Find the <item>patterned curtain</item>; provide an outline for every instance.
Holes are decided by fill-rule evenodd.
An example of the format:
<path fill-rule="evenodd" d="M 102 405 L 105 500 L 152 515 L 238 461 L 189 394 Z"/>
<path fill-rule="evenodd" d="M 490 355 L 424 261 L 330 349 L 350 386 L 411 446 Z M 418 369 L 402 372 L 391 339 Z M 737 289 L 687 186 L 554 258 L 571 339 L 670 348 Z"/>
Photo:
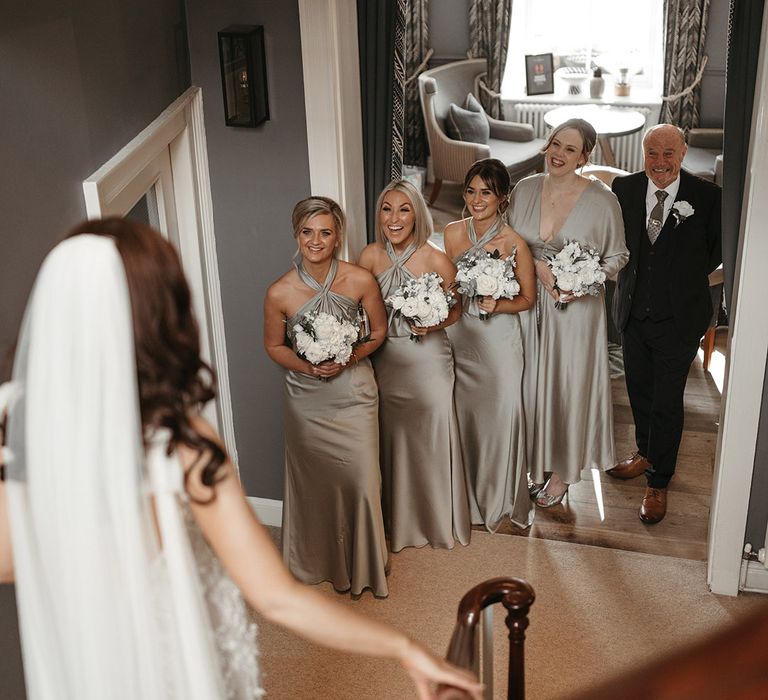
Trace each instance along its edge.
<path fill-rule="evenodd" d="M 664 0 L 665 55 L 664 68 L 664 95 L 669 96 L 682 93 L 677 100 L 664 101 L 659 121 L 674 124 L 686 130 L 698 126 L 700 119 L 700 84 L 690 91 L 685 90 L 695 83 L 703 66 L 704 56 L 704 47 L 709 16 L 710 0 Z"/>
<path fill-rule="evenodd" d="M 405 90 L 404 137 L 404 162 L 410 165 L 426 166 L 428 150 L 417 81 L 418 73 L 430 55 L 428 44 L 428 20 L 429 0 L 399 0 L 406 6 L 403 14 L 405 39 L 405 58 L 404 73 L 407 78 L 404 82 Z"/>
<path fill-rule="evenodd" d="M 473 58 L 486 58 L 488 66 L 484 89 L 481 82 L 480 100 L 487 113 L 494 118 L 503 119 L 500 91 L 506 62 L 511 20 L 512 0 L 471 0 L 469 12 L 470 44 L 469 55 Z"/>
<path fill-rule="evenodd" d="M 392 119 L 392 143 L 390 180 L 401 179 L 404 154 L 404 136 L 406 97 L 405 93 L 406 85 L 406 46 L 405 39 L 407 15 L 407 0 L 397 0 L 396 4 L 394 25 Z"/>

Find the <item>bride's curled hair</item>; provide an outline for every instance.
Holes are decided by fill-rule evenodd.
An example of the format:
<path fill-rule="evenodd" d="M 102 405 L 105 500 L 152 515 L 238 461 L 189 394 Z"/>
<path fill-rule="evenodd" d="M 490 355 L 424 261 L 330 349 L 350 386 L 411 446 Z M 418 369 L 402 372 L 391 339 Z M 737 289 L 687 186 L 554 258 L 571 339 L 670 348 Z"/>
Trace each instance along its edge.
<path fill-rule="evenodd" d="M 83 234 L 95 234 L 112 238 L 121 257 L 126 275 L 131 304 L 141 419 L 145 438 L 155 428 L 168 428 L 171 433 L 170 450 L 182 443 L 201 453 L 194 467 L 184 475 L 189 489 L 192 472 L 203 486 L 210 488 L 217 482 L 217 473 L 227 457 L 219 445 L 199 432 L 190 421 L 190 415 L 215 396 L 215 377 L 213 369 L 200 358 L 198 327 L 191 310 L 191 294 L 177 254 L 173 246 L 151 227 L 133 220 L 114 217 L 83 222 L 68 233 L 67 238 Z"/>

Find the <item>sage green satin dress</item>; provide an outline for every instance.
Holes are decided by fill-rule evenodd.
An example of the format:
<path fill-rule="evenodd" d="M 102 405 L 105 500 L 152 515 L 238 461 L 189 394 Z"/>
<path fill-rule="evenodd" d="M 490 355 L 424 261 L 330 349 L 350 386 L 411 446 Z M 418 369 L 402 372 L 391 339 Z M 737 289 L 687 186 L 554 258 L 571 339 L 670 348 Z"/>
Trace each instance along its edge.
<path fill-rule="evenodd" d="M 312 584 L 330 580 L 335 589 L 358 595 L 367 587 L 378 597 L 388 596 L 386 570 L 388 558 L 381 509 L 381 480 L 379 467 L 378 396 L 372 365 L 366 358 L 348 366 L 336 377 L 325 381 L 294 371 L 286 372 L 284 390 L 285 478 L 282 524 L 283 556 L 292 573 L 303 582 Z M 337 268 L 335 259 L 324 284 L 320 285 L 297 263 L 297 271 L 302 281 L 318 292 L 287 321 L 288 338 L 295 347 L 293 327 L 310 311 L 322 311 L 357 324 L 358 302 L 330 290 Z"/>
<path fill-rule="evenodd" d="M 456 541 L 465 545 L 469 543 L 471 528 L 466 486 L 453 401 L 454 368 L 450 343 L 444 330 L 430 332 L 417 343 L 410 340 L 410 324 L 389 309 L 387 339 L 372 357 L 379 390 L 379 414 L 384 521 L 391 549 L 396 552 L 405 547 L 429 545 L 451 549 Z M 392 266 L 377 276 L 384 299 L 395 292 L 403 282 L 415 277 L 404 265 L 416 249 L 415 242 L 398 257 L 388 241 L 386 247 Z"/>
<path fill-rule="evenodd" d="M 499 313 L 481 321 L 476 300 L 464 298 L 462 314 L 459 320 L 447 329 L 454 353 L 455 379 L 454 397 L 463 459 L 467 478 L 472 524 L 483 524 L 489 532 L 495 532 L 506 515 L 518 526 L 524 528 L 531 524 L 533 511 L 527 487 L 527 478 L 524 411 L 522 403 L 522 381 L 524 362 L 520 322 L 517 314 Z M 495 236 L 501 221 L 497 221 L 478 241 L 471 218 L 468 223 L 471 251 L 481 250 Z"/>
<path fill-rule="evenodd" d="M 525 345 L 526 367 L 524 382 L 524 397 L 528 430 L 528 461 L 532 479 L 538 483 L 544 482 L 544 471 L 553 471 L 567 484 L 580 482 L 582 470 L 595 468 L 608 469 L 615 464 L 612 401 L 607 342 L 607 323 L 603 289 L 598 296 L 587 296 L 571 302 L 565 311 L 556 309 L 552 298 L 538 281 L 536 308 L 520 314 Z M 599 181 L 592 180 L 578 199 L 559 232 L 546 244 L 540 237 L 541 194 L 544 175 L 534 175 L 520 181 L 514 189 L 510 209 L 510 224 L 526 241 L 535 259 L 542 260 L 560 251 L 567 241 L 577 241 L 600 251 L 603 271 L 612 279 L 628 260 L 621 211 L 615 195 Z"/>

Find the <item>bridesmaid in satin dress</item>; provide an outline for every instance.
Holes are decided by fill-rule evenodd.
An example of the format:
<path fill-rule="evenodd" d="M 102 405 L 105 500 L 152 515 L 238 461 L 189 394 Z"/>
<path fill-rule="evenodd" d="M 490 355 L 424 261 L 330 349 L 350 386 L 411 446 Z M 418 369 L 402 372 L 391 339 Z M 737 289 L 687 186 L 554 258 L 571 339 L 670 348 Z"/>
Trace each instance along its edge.
<path fill-rule="evenodd" d="M 572 118 L 553 130 L 545 147 L 547 173 L 533 175 L 520 181 L 513 192 L 510 223 L 526 240 L 534 256 L 538 288 L 537 308 L 521 315 L 525 345 L 526 364 L 524 391 L 528 431 L 529 469 L 531 473 L 531 492 L 538 506 L 545 508 L 560 504 L 570 484 L 580 481 L 582 469 L 605 469 L 614 466 L 613 416 L 607 344 L 606 315 L 603 289 L 598 296 L 569 297 L 566 310 L 555 309 L 554 303 L 560 295 L 554 287 L 555 281 L 546 259 L 560 251 L 567 241 L 577 241 L 599 251 L 602 270 L 612 279 L 628 260 L 621 210 L 615 195 L 600 181 L 582 176 L 578 171 L 587 162 L 596 142 L 596 134 L 589 122 Z M 552 474 L 545 484 L 546 472 Z"/>
<path fill-rule="evenodd" d="M 392 552 L 410 546 L 454 547 L 455 540 L 464 545 L 469 543 L 471 529 L 466 487 L 453 400 L 454 371 L 451 347 L 444 329 L 457 320 L 461 308 L 456 304 L 444 322 L 428 328 L 412 326 L 389 307 L 387 339 L 372 357 L 380 395 L 379 411 L 384 523 Z M 405 282 L 428 272 L 439 273 L 445 291 L 453 284 L 456 270 L 449 258 L 427 240 L 432 233 L 432 219 L 420 192 L 409 182 L 401 180 L 389 183 L 378 199 L 376 241 L 363 250 L 358 264 L 375 274 L 385 300 Z M 411 333 L 420 336 L 420 342 L 410 340 Z"/>
<path fill-rule="evenodd" d="M 455 262 L 469 251 L 499 251 L 503 258 L 515 254 L 520 292 L 514 299 L 464 298 L 461 319 L 447 331 L 454 349 L 456 379 L 454 394 L 464 463 L 467 476 L 472 522 L 494 533 L 506 515 L 518 527 L 525 528 L 531 524 L 532 508 L 527 488 L 527 478 L 524 411 L 522 403 L 523 349 L 519 312 L 532 308 L 536 294 L 533 261 L 527 244 L 504 220 L 511 187 L 510 177 L 503 163 L 495 159 L 485 159 L 475 163 L 466 174 L 463 189 L 463 198 L 470 217 L 449 224 L 445 230 L 445 251 Z M 491 315 L 486 321 L 479 318 L 480 310 Z"/>
<path fill-rule="evenodd" d="M 356 596 L 369 587 L 377 598 L 387 596 L 387 552 L 381 508 L 381 480 L 379 468 L 378 395 L 374 373 L 368 356 L 382 344 L 386 334 L 386 313 L 377 282 L 367 269 L 337 259 L 345 230 L 345 216 L 337 203 L 325 197 L 311 197 L 296 204 L 292 219 L 298 249 L 293 268 L 269 287 L 264 306 L 264 344 L 269 357 L 286 370 L 284 395 L 285 477 L 282 530 L 283 556 L 293 574 L 306 584 L 330 581 L 337 591 L 349 591 Z M 355 346 L 346 366 L 329 360 L 314 366 L 296 353 L 294 327 L 308 312 L 321 311 L 360 325 L 361 309 L 369 319 L 370 339 Z"/>

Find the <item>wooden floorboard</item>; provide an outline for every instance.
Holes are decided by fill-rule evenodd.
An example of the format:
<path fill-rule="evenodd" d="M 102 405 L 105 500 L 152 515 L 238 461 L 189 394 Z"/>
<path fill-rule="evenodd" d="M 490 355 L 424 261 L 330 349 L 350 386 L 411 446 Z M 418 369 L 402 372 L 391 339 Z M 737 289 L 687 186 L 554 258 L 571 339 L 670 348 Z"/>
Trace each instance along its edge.
<path fill-rule="evenodd" d="M 550 509 L 537 508 L 533 525 L 525 532 L 506 521 L 498 531 L 502 534 L 557 540 L 618 549 L 704 561 L 707 554 L 707 540 L 712 478 L 720 408 L 720 394 L 713 380 L 703 372 L 702 364 L 697 358 L 691 369 L 685 395 L 685 427 L 675 476 L 668 490 L 668 511 L 664 521 L 655 525 L 646 525 L 638 519 L 638 510 L 645 486 L 644 476 L 626 482 L 612 479 L 602 472 L 583 471 L 581 483 L 572 485 L 562 504 Z M 619 458 L 631 454 L 635 448 L 633 421 L 623 377 L 612 380 L 616 453 Z"/>

